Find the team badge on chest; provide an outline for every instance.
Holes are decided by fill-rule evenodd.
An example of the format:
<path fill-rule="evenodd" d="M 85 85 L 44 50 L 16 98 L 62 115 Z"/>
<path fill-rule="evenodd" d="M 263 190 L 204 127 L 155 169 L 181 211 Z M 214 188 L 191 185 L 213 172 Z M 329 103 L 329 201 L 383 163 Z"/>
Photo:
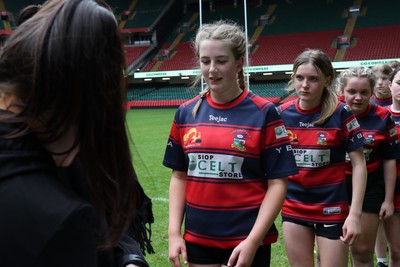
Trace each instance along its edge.
<path fill-rule="evenodd" d="M 246 149 L 245 145 L 246 143 L 246 139 L 250 137 L 250 135 L 247 131 L 243 130 L 236 130 L 230 133 L 234 135 L 233 142 L 231 145 L 232 148 L 235 148 L 239 150 L 240 151 L 245 151 Z"/>
<path fill-rule="evenodd" d="M 366 140 L 366 144 L 370 145 L 374 145 L 375 135 L 374 133 L 365 133 L 364 135 Z"/>
<path fill-rule="evenodd" d="M 318 135 L 317 144 L 321 145 L 325 145 L 323 146 L 327 145 L 327 134 L 328 136 L 327 132 L 318 132 L 317 135 Z"/>

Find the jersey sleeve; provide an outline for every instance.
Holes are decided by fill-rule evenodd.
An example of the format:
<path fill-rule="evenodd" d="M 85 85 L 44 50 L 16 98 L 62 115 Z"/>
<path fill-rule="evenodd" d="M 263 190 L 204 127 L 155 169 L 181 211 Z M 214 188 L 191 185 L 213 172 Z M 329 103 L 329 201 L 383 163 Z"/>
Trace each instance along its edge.
<path fill-rule="evenodd" d="M 264 131 L 265 131 L 264 138 L 262 158 L 266 178 L 278 178 L 285 177 L 299 173 L 298 171 L 289 138 L 285 127 L 277 109 L 272 104 L 266 114 L 266 121 Z"/>
<path fill-rule="evenodd" d="M 387 111 L 387 115 L 385 119 L 386 127 L 386 137 L 383 143 L 382 144 L 382 149 L 381 151 L 383 160 L 384 159 L 399 159 L 400 157 L 400 147 L 398 138 L 397 133 L 396 126 L 389 112 L 390 111 Z"/>
<path fill-rule="evenodd" d="M 177 111 L 174 118 L 166 146 L 163 162 L 163 165 L 174 170 L 185 171 L 187 170 L 187 163 L 183 149 L 181 141 L 180 128 L 180 114 L 182 110 L 181 106 Z"/>
<path fill-rule="evenodd" d="M 341 103 L 339 107 L 343 124 L 344 133 L 345 137 L 345 143 L 346 151 L 349 152 L 355 151 L 357 149 L 361 147 L 365 144 L 365 139 L 363 133 L 362 133 L 360 125 L 351 109 L 348 105 Z"/>

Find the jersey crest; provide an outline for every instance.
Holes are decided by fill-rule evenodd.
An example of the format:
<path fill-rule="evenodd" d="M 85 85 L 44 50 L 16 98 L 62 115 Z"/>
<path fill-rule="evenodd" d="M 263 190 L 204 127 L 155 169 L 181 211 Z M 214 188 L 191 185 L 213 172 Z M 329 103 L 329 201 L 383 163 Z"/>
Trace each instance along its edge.
<path fill-rule="evenodd" d="M 317 133 L 318 137 L 317 144 L 322 145 L 327 145 L 327 137 L 328 133 L 323 131 L 321 131 Z"/>
<path fill-rule="evenodd" d="M 231 145 L 232 148 L 235 148 L 239 150 L 240 151 L 245 151 L 246 149 L 245 145 L 246 143 L 246 139 L 250 137 L 250 135 L 247 131 L 243 130 L 235 130 L 230 133 L 234 135 L 233 141 Z"/>

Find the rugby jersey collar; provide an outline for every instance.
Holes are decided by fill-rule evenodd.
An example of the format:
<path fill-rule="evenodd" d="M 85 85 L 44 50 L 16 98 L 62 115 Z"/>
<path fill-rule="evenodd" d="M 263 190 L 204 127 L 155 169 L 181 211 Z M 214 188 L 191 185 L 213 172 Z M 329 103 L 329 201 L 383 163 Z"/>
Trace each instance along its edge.
<path fill-rule="evenodd" d="M 297 110 L 301 113 L 306 114 L 311 114 L 321 110 L 322 104 L 319 105 L 312 109 L 306 110 L 302 109 L 299 105 L 299 103 L 300 99 L 297 99 L 296 103 L 295 101 L 295 106 Z"/>
<path fill-rule="evenodd" d="M 366 116 L 368 114 L 369 114 L 372 107 L 371 103 L 369 103 L 365 111 L 360 114 L 356 115 L 356 118 L 362 118 Z"/>
<path fill-rule="evenodd" d="M 231 102 L 225 103 L 218 103 L 213 101 L 211 97 L 210 93 L 207 93 L 206 98 L 207 101 L 210 106 L 215 108 L 224 109 L 228 109 L 233 107 L 237 105 L 243 101 L 247 96 L 249 92 L 246 88 L 241 95 L 238 98 Z"/>

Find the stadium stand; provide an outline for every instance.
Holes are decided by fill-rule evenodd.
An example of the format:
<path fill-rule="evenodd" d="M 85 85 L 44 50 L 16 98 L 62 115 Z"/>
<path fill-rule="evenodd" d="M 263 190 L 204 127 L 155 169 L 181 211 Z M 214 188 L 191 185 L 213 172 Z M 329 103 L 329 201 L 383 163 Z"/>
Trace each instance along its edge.
<path fill-rule="evenodd" d="M 324 50 L 333 60 L 336 50 L 336 49 L 328 48 L 334 37 L 340 34 L 340 30 L 332 30 L 328 31 L 296 33 L 277 35 L 268 35 L 260 36 L 257 40 L 259 48 L 252 54 L 251 53 L 250 63 L 255 66 L 264 65 L 291 64 L 297 56 L 306 48 L 316 48 Z"/>
<path fill-rule="evenodd" d="M 140 28 L 144 29 L 147 28 L 151 28 L 153 23 L 155 22 L 155 19 L 159 17 L 167 4 L 169 0 L 155 0 L 149 1 L 141 0 L 132 1 L 131 7 L 127 9 L 132 11 L 130 16 L 127 20 L 123 28 L 125 29 Z"/>
<path fill-rule="evenodd" d="M 357 45 L 353 47 L 348 48 L 345 55 L 344 60 L 347 61 L 361 60 L 376 59 L 395 58 L 399 57 L 400 37 L 400 25 L 394 25 L 390 26 L 383 26 L 363 28 L 355 28 L 352 35 L 357 36 Z"/>
<path fill-rule="evenodd" d="M 343 61 L 397 58 L 400 54 L 400 20 L 391 14 L 393 9 L 399 6 L 400 1 L 392 1 L 383 7 L 382 2 L 377 0 L 361 0 L 327 1 L 314 0 L 310 1 L 288 1 L 269 1 L 259 5 L 250 6 L 247 13 L 251 15 L 249 21 L 249 32 L 253 45 L 250 57 L 250 65 L 255 66 L 291 64 L 297 55 L 306 48 L 318 48 L 323 50 L 335 61 Z M 192 69 L 192 64 L 187 64 L 194 56 L 189 40 L 184 40 L 191 34 L 186 34 L 181 43 L 169 51 L 169 57 L 158 63 L 157 68 L 148 68 L 154 70 Z M 274 82 L 266 82 L 259 84 L 255 82 L 249 84 L 252 91 L 277 103 L 288 101 L 297 97 L 287 95 L 283 92 L 285 82 L 277 85 L 272 91 L 282 92 L 275 95 L 269 95 L 269 85 L 273 86 Z M 243 19 L 242 9 L 223 5 L 215 6 L 216 10 L 204 10 L 203 15 L 203 22 L 223 18 L 229 18 L 241 23 Z M 352 8 L 357 10 L 359 5 L 361 13 L 354 17 L 351 12 Z M 261 25 L 258 19 L 264 16 L 268 21 Z M 191 30 L 192 37 L 198 25 L 194 25 Z M 166 43 L 164 48 L 168 48 L 170 44 Z"/>
<path fill-rule="evenodd" d="M 134 60 L 136 60 L 147 48 L 148 50 L 148 46 L 125 46 L 125 48 L 126 64 L 128 65 L 132 64 Z"/>
<path fill-rule="evenodd" d="M 130 7 L 130 5 L 132 1 L 130 0 L 106 0 L 106 1 L 112 8 L 115 15 L 116 16 L 119 23 L 120 29 L 121 27 L 122 18 L 121 14 L 122 15 L 124 11 L 128 11 Z"/>
<path fill-rule="evenodd" d="M 184 102 L 196 96 L 200 90 L 200 87 L 195 88 L 191 88 L 188 86 L 166 86 L 161 85 L 157 86 L 146 86 L 136 87 L 129 89 L 128 93 L 127 104 L 127 108 L 154 107 L 173 107 L 178 106 Z"/>
<path fill-rule="evenodd" d="M 173 53 L 170 54 L 169 60 L 165 60 L 158 70 L 161 71 L 168 70 L 191 69 L 197 68 L 198 65 L 195 54 L 192 47 L 190 42 L 187 42 L 183 43 L 179 43 L 176 47 Z"/>
<path fill-rule="evenodd" d="M 400 58 L 400 17 L 395 13 L 400 7 L 400 1 L 396 0 L 354 0 L 310 0 L 306 1 L 292 0 L 247 0 L 247 15 L 248 34 L 251 45 L 249 57 L 249 66 L 271 66 L 285 64 L 291 64 L 297 55 L 306 48 L 318 48 L 323 50 L 335 61 L 351 61 Z M 197 69 L 197 63 L 191 41 L 199 25 L 199 15 L 197 0 L 105 0 L 113 9 L 126 44 L 125 49 L 126 54 L 127 74 L 132 75 L 136 72 L 187 70 Z M 166 83 L 150 85 L 130 81 L 127 107 L 175 106 L 194 96 L 200 91 L 200 87 L 193 89 L 187 84 Z M 208 0 L 203 2 L 202 19 L 203 23 L 223 18 L 232 20 L 244 25 L 243 4 L 240 0 L 213 0 L 213 4 Z M 276 80 L 251 78 L 249 89 L 277 104 L 294 98 L 284 92 L 287 80 Z M 25 0 L 0 0 L 0 17 L 3 13 L 0 29 L 0 44 L 15 26 L 15 16 L 24 6 L 41 1 Z M 356 10 L 357 15 L 353 16 L 351 10 Z M 173 8 L 176 13 L 170 13 Z"/>

